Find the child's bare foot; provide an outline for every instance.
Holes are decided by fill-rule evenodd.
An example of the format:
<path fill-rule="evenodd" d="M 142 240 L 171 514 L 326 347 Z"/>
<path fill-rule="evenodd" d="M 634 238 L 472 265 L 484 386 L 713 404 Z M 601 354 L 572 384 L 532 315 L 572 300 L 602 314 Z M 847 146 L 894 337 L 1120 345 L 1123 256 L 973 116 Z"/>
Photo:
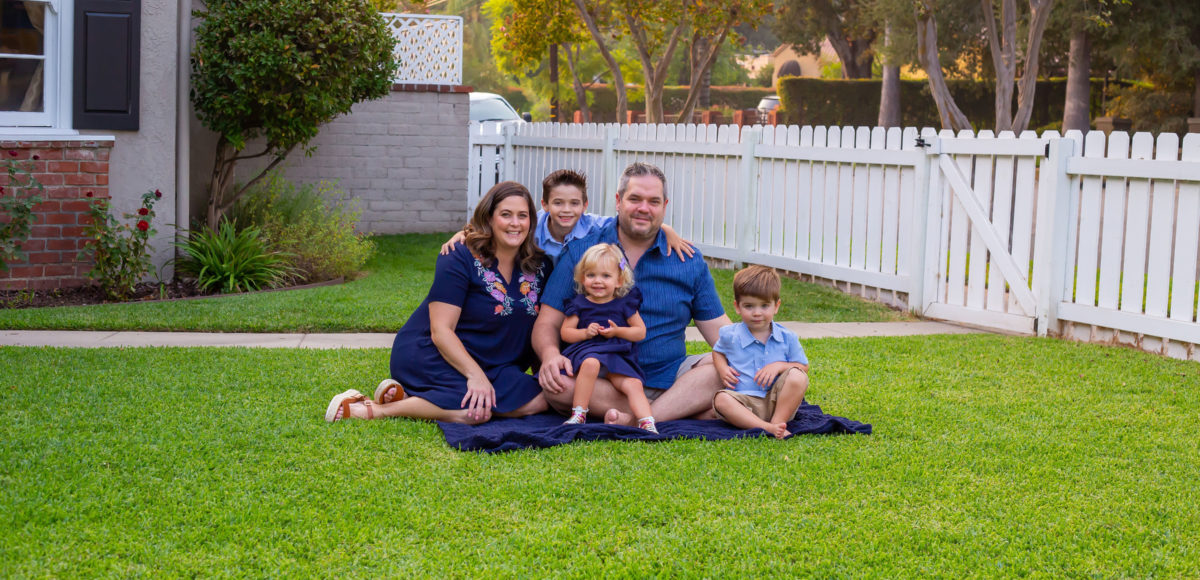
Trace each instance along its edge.
<path fill-rule="evenodd" d="M 780 422 L 782 423 L 771 424 L 767 430 L 770 433 L 778 439 L 783 439 L 792 434 L 787 430 L 787 426 L 786 422 Z"/>
<path fill-rule="evenodd" d="M 616 409 L 609 409 L 604 416 L 604 424 L 613 424 L 631 426 L 633 423 L 633 419 L 632 415 L 626 414 L 621 412 Z"/>

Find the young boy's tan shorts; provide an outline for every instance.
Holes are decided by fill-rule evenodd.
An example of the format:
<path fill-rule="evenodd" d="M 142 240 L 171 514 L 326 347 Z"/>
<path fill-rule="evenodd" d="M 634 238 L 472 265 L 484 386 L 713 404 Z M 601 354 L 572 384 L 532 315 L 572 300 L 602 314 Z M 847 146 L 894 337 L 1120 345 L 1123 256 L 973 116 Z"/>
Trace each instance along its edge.
<path fill-rule="evenodd" d="M 713 410 L 721 420 L 729 422 L 727 418 L 716 408 L 715 403 L 716 396 L 725 393 L 755 414 L 759 418 L 765 421 L 771 420 L 776 409 L 778 396 L 785 378 L 792 372 L 804 372 L 796 368 L 791 368 L 779 374 L 765 397 L 757 397 L 727 389 L 716 392 L 713 396 Z"/>

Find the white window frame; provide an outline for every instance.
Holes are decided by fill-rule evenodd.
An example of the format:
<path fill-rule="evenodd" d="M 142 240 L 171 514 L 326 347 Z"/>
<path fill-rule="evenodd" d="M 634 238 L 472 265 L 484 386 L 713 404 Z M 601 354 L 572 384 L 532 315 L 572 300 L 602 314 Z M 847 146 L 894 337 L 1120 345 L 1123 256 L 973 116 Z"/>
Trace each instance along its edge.
<path fill-rule="evenodd" d="M 0 135 L 77 134 L 72 127 L 73 46 L 74 0 L 24 0 L 45 4 L 46 8 L 43 36 L 44 58 L 45 67 L 43 73 L 43 112 L 32 112 L 0 111 Z"/>

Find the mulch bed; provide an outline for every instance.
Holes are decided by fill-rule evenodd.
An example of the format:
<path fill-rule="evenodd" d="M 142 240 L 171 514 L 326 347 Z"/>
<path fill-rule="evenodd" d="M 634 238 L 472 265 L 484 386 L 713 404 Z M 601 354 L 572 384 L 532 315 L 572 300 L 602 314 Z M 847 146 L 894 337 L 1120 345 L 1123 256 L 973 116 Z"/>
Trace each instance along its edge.
<path fill-rule="evenodd" d="M 186 299 L 206 297 L 233 296 L 239 294 L 204 294 L 196 286 L 193 280 L 160 285 L 156 283 L 143 283 L 136 285 L 134 295 L 127 301 L 117 302 L 108 300 L 97 286 L 41 291 L 19 290 L 0 291 L 0 308 L 10 308 L 14 309 L 65 306 L 73 306 Z M 264 290 L 259 292 L 269 292 L 310 288 L 344 283 L 345 278 L 338 278 L 328 281 L 302 285 Z"/>
<path fill-rule="evenodd" d="M 0 291 L 0 307 L 17 309 L 22 308 L 92 305 L 110 303 L 115 303 L 107 299 L 101 290 L 95 286 L 38 291 L 22 290 Z M 176 282 L 161 286 L 156 283 L 144 283 L 137 285 L 132 298 L 124 302 L 148 301 L 166 299 L 190 298 L 203 295 L 192 282 L 180 283 Z"/>

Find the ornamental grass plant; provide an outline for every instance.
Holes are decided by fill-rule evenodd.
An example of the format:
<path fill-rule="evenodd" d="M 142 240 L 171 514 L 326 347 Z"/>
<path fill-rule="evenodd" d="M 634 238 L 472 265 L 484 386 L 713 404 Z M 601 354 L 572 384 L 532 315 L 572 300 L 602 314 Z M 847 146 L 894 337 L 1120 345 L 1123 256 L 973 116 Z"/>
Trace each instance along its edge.
<path fill-rule="evenodd" d="M 352 277 L 359 273 L 375 250 L 375 245 L 369 234 L 355 232 L 362 212 L 357 201 L 330 182 L 295 184 L 274 171 L 249 190 L 237 203 L 231 217 L 236 223 L 258 228 L 271 248 L 286 255 L 298 284 L 321 282 L 334 279 Z"/>
<path fill-rule="evenodd" d="M 781 441 L 766 437 L 731 441 L 595 442 L 489 456 L 448 449 L 436 425 L 407 419 L 325 424 L 322 415 L 330 396 L 348 388 L 370 390 L 387 371 L 388 350 L 166 349 L 83 349 L 3 348 L 0 367 L 0 577 L 192 576 L 297 577 L 825 578 L 1200 577 L 1200 441 L 1194 426 L 1200 411 L 1200 366 L 1127 349 L 1036 338 L 961 335 L 805 340 L 812 365 L 809 401 L 832 413 L 873 424 L 870 436 L 803 436 Z"/>
<path fill-rule="evenodd" d="M 183 257 L 176 262 L 177 272 L 196 281 L 197 286 L 205 292 L 226 294 L 261 290 L 278 286 L 291 277 L 293 271 L 285 253 L 270 250 L 261 235 L 261 231 L 256 227 L 238 228 L 230 221 L 222 221 L 216 231 L 201 228 L 191 231 L 186 239 L 175 244 L 182 249 Z"/>

